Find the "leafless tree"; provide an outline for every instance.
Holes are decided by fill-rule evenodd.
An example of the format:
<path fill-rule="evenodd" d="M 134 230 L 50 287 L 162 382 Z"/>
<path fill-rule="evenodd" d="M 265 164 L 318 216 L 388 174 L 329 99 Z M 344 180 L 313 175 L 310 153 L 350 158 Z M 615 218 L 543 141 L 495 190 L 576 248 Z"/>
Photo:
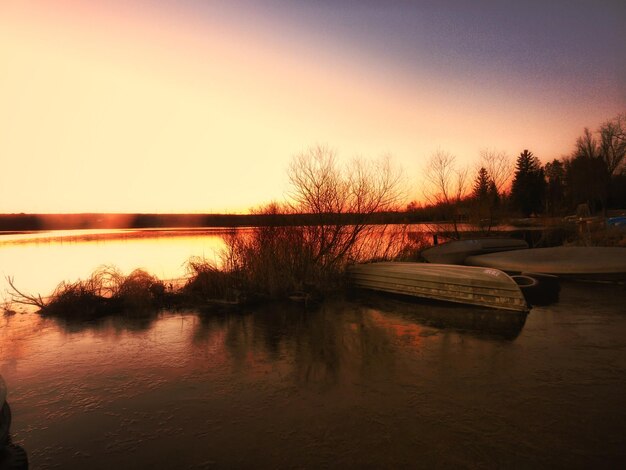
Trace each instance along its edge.
<path fill-rule="evenodd" d="M 404 247 L 396 242 L 406 232 L 393 226 L 378 225 L 376 219 L 381 212 L 398 210 L 404 203 L 405 190 L 401 172 L 392 167 L 389 156 L 373 161 L 355 159 L 345 165 L 341 164 L 334 151 L 324 146 L 316 146 L 294 157 L 288 169 L 288 177 L 291 184 L 285 204 L 272 203 L 258 209 L 255 213 L 278 217 L 275 224 L 270 221 L 266 226 L 254 228 L 244 233 L 238 233 L 226 239 L 225 264 L 247 290 L 273 297 L 336 288 L 348 263 L 375 258 L 390 258 Z M 288 213 L 298 217 L 301 222 L 298 226 L 284 225 L 281 215 Z"/>
<path fill-rule="evenodd" d="M 314 260 L 329 269 L 343 263 L 349 258 L 358 258 L 362 242 L 373 231 L 382 229 L 371 225 L 377 213 L 397 210 L 404 199 L 405 193 L 401 172 L 392 166 L 388 155 L 374 161 L 355 158 L 346 166 L 340 166 L 334 151 L 324 146 L 316 146 L 296 156 L 289 167 L 288 175 L 292 190 L 288 193 L 293 211 L 310 214 L 316 219 L 316 223 L 308 228 L 309 245 L 314 249 Z"/>
<path fill-rule="evenodd" d="M 401 172 L 393 168 L 389 155 L 373 161 L 356 158 L 352 160 L 348 166 L 341 167 L 333 150 L 325 146 L 315 146 L 307 151 L 295 156 L 288 169 L 288 176 L 291 186 L 288 194 L 293 208 L 299 212 L 315 214 L 368 214 L 395 209 L 404 195 Z"/>
<path fill-rule="evenodd" d="M 594 137 L 592 133 L 589 128 L 585 128 L 583 135 L 577 139 L 574 156 L 577 157 L 592 159 L 598 158 L 600 155 L 600 148 L 597 141 Z"/>
<path fill-rule="evenodd" d="M 485 168 L 489 176 L 493 182 L 499 194 L 502 194 L 510 184 L 514 170 L 514 166 L 513 162 L 506 152 L 494 149 L 489 149 L 487 148 L 480 151 L 480 164 L 478 165 L 478 169 Z"/>
<path fill-rule="evenodd" d="M 424 175 L 426 183 L 424 190 L 424 195 L 427 201 L 431 204 L 439 206 L 445 210 L 447 215 L 452 223 L 455 237 L 459 237 L 458 223 L 460 214 L 459 211 L 461 202 L 467 193 L 467 178 L 468 172 L 467 168 L 459 168 L 456 162 L 456 156 L 442 150 L 437 150 L 430 158 L 425 168 Z"/>
<path fill-rule="evenodd" d="M 598 131 L 600 135 L 599 152 L 606 165 L 609 175 L 614 175 L 623 165 L 626 154 L 626 112 L 618 115 L 614 118 L 602 124 Z"/>

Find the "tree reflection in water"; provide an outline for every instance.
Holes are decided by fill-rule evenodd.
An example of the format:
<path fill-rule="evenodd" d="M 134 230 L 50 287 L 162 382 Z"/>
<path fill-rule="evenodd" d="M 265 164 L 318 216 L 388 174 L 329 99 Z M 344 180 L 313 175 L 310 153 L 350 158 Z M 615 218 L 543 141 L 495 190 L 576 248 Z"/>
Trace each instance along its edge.
<path fill-rule="evenodd" d="M 617 436 L 624 436 L 624 364 L 623 341 L 626 322 L 621 312 L 624 290 L 620 287 L 566 285 L 560 303 L 534 309 L 527 318 L 493 310 L 483 311 L 460 306 L 364 295 L 351 299 L 332 299 L 313 308 L 288 303 L 267 305 L 255 310 L 223 312 L 171 311 L 140 319 L 112 318 L 85 324 L 61 323 L 32 315 L 14 315 L 0 323 L 0 368 L 9 385 L 15 442 L 28 449 L 34 468 L 53 462 L 61 468 L 180 468 L 210 466 L 221 468 L 346 467 L 395 467 L 514 466 L 608 466 L 624 456 Z"/>
<path fill-rule="evenodd" d="M 193 337 L 194 344 L 199 347 L 204 343 L 214 343 L 216 335 L 223 336 L 223 343 L 234 368 L 243 369 L 248 361 L 262 357 L 269 362 L 285 361 L 290 365 L 292 378 L 299 383 L 313 383 L 322 386 L 357 380 L 380 378 L 391 379 L 395 369 L 398 343 L 418 348 L 421 338 L 436 333 L 434 329 L 449 329 L 459 333 L 510 341 L 518 336 L 524 325 L 526 316 L 515 313 L 430 302 L 401 301 L 395 298 L 365 295 L 353 300 L 331 300 L 311 308 L 292 303 L 275 303 L 250 311 L 235 313 L 202 313 Z"/>

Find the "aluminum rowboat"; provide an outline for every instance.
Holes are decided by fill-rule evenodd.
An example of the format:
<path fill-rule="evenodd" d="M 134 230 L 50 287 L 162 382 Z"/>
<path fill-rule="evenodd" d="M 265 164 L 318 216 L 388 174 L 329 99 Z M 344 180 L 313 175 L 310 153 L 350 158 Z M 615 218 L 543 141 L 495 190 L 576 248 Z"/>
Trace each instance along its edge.
<path fill-rule="evenodd" d="M 521 312 L 527 312 L 529 308 L 520 288 L 514 280 L 505 273 L 497 269 L 439 264 L 419 263 L 383 262 L 379 263 L 360 264 L 349 267 L 348 273 L 353 286 L 366 289 L 439 300 Z"/>

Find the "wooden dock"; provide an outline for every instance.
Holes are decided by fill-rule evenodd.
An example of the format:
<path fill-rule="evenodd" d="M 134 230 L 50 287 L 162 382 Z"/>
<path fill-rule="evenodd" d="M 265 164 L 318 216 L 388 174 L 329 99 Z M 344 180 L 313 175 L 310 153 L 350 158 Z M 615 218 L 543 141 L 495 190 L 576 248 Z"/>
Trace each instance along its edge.
<path fill-rule="evenodd" d="M 349 270 L 350 282 L 356 287 L 372 290 L 412 296 L 521 312 L 527 312 L 529 307 L 517 283 L 505 273 L 497 269 L 438 264 L 416 263 L 383 262 L 379 263 L 353 265 Z"/>

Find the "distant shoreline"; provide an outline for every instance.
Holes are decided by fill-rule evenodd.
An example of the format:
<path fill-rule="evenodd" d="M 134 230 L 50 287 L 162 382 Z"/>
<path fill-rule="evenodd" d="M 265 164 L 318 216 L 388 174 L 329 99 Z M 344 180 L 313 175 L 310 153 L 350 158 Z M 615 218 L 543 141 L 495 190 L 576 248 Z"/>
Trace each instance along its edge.
<path fill-rule="evenodd" d="M 310 225 L 319 223 L 319 215 L 315 216 L 308 214 L 174 214 L 138 213 L 130 214 L 86 213 L 76 214 L 0 214 L 0 232 L 7 234 L 13 232 L 22 233 L 26 232 L 52 230 L 118 229 L 177 228 L 255 227 L 272 225 L 277 226 Z M 426 222 L 418 214 L 409 212 L 390 212 L 376 214 L 372 217 L 370 223 L 375 224 L 397 224 Z M 352 223 L 354 216 L 350 214 L 328 214 L 323 217 L 330 223 Z"/>

